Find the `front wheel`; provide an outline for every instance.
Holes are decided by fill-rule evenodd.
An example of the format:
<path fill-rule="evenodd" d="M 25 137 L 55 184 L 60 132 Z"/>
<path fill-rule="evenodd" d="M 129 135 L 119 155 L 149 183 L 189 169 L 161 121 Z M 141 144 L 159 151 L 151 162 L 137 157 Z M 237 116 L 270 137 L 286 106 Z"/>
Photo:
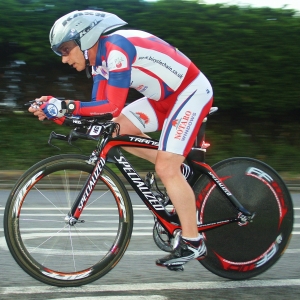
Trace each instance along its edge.
<path fill-rule="evenodd" d="M 236 280 L 247 279 L 260 274 L 268 269 L 280 258 L 288 244 L 293 227 L 293 207 L 291 197 L 285 184 L 278 174 L 271 167 L 257 160 L 249 158 L 232 158 L 220 162 L 212 167 L 230 191 L 248 211 L 256 213 L 252 222 L 245 224 L 233 223 L 203 233 L 205 237 L 208 250 L 208 256 L 200 262 L 210 271 L 219 276 Z M 236 211 L 219 189 L 207 177 L 202 175 L 194 185 L 194 189 L 197 200 L 198 215 L 200 223 L 204 223 L 228 219 L 237 215 Z"/>
<path fill-rule="evenodd" d="M 69 287 L 87 284 L 103 276 L 114 267 L 123 255 L 129 243 L 133 225 L 133 215 L 131 202 L 128 193 L 120 180 L 110 169 L 105 166 L 99 180 L 84 209 L 78 222 L 72 227 L 68 222 L 68 215 L 73 203 L 94 167 L 86 163 L 87 157 L 79 155 L 58 155 L 44 160 L 33 166 L 18 180 L 9 197 L 6 205 L 4 217 L 4 231 L 9 250 L 21 268 L 34 278 L 50 285 Z"/>

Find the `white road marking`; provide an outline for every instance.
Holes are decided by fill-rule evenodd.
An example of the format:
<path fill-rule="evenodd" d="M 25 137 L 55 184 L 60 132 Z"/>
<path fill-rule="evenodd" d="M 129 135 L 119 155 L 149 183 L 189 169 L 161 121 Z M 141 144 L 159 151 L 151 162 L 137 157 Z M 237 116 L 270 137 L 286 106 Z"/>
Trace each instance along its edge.
<path fill-rule="evenodd" d="M 34 211 L 45 211 L 49 210 L 53 211 L 58 210 L 54 207 L 29 207 L 25 208 L 26 207 L 22 208 L 23 211 L 27 210 Z M 102 211 L 115 210 L 116 212 L 116 207 L 104 207 L 100 208 L 94 207 L 96 208 L 92 208 L 86 207 L 88 208 L 84 208 L 84 211 L 88 211 L 88 210 L 93 211 L 104 210 Z M 142 210 L 149 211 L 148 207 L 147 207 L 144 205 L 132 205 L 134 211 L 135 210 Z M 62 210 L 64 210 L 68 211 L 70 209 L 67 207 L 58 207 Z M 294 207 L 293 210 L 300 210 L 300 207 Z M 0 207 L 0 211 L 5 209 L 5 205 L 4 207 Z M 172 209 L 172 206 L 168 206 L 168 208 Z M 148 216 L 149 216 L 149 214 L 145 215 Z"/>
<path fill-rule="evenodd" d="M 98 300 L 102 299 L 109 300 L 166 300 L 169 298 L 162 296 L 158 295 L 144 296 L 136 296 L 130 295 L 132 296 L 103 296 L 85 297 L 81 297 L 63 298 L 55 298 L 55 300 L 71 300 L 69 299 L 76 300 Z"/>
<path fill-rule="evenodd" d="M 159 256 L 165 254 L 167 253 L 161 250 L 141 251 L 135 251 L 127 250 L 124 255 L 127 256 Z M 54 254 L 58 255 L 62 254 L 66 255 L 66 250 L 62 250 L 56 249 L 58 250 L 42 248 L 44 249 L 35 249 L 35 253 L 41 253 L 45 251 L 49 251 L 49 254 L 51 251 L 51 255 L 55 255 Z M 108 252 L 106 251 L 84 251 L 84 255 L 95 256 L 104 255 Z M 0 248 L 1 248 L 8 251 L 8 248 L 4 237 L 0 237 Z M 300 249 L 293 249 L 287 248 L 284 253 L 287 254 L 298 254 L 300 253 Z M 74 251 L 74 253 L 72 254 L 78 255 L 82 255 L 82 251 Z M 145 233 L 141 234 L 133 234 L 140 236 L 151 235 L 153 234 L 148 234 Z M 30 250 L 30 248 L 27 249 Z"/>
<path fill-rule="evenodd" d="M 54 211 L 58 209 L 53 206 L 49 206 L 51 207 L 23 207 L 22 210 L 28 210 L 32 211 L 36 210 L 37 211 L 54 210 Z M 89 211 L 113 210 L 117 210 L 117 207 L 102 207 L 96 208 L 98 207 L 93 208 L 89 207 L 85 207 L 84 210 L 85 211 Z M 132 205 L 133 209 L 136 210 L 149 210 L 147 206 L 146 208 L 146 205 Z M 68 211 L 71 208 L 67 207 L 59 207 L 59 209 Z M 4 210 L 5 209 L 5 205 L 4 207 L 0 207 L 0 210 Z M 170 207 L 171 209 L 171 206 L 167 206 Z"/>
<path fill-rule="evenodd" d="M 149 283 L 127 284 L 105 285 L 88 285 L 79 287 L 65 288 L 60 288 L 49 286 L 37 286 L 25 287 L 27 286 L 19 287 L 4 287 L 0 289 L 2 295 L 17 294 L 41 294 L 52 293 L 50 294 L 59 293 L 80 293 L 84 294 L 85 293 L 114 292 L 142 291 L 181 290 L 199 290 L 222 289 L 258 288 L 271 287 L 281 287 L 300 286 L 300 279 L 280 279 L 276 280 L 259 280 L 237 281 L 218 281 L 196 282 L 185 282 L 163 283 Z"/>

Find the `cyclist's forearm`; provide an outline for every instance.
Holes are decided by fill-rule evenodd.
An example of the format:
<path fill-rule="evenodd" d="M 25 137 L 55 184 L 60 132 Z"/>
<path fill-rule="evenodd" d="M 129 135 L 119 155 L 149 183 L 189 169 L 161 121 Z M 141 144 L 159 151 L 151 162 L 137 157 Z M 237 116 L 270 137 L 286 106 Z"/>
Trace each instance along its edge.
<path fill-rule="evenodd" d="M 101 115 L 106 113 L 110 113 L 114 116 L 118 116 L 123 108 L 120 106 L 118 106 L 113 103 L 106 101 L 108 100 L 97 101 L 87 102 L 83 102 L 75 100 L 65 100 L 67 108 L 67 113 L 71 114 L 75 116 L 94 116 Z"/>

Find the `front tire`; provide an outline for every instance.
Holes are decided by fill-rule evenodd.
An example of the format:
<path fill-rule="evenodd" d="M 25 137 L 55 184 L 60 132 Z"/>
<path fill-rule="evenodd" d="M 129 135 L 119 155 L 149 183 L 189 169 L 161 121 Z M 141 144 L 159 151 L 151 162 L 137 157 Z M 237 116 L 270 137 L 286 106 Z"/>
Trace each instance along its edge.
<path fill-rule="evenodd" d="M 133 215 L 131 202 L 127 191 L 121 181 L 109 168 L 105 166 L 100 178 L 83 211 L 79 220 L 74 226 L 70 226 L 65 219 L 77 195 L 93 170 L 93 166 L 86 163 L 87 157 L 67 154 L 53 157 L 43 160 L 32 167 L 18 180 L 7 201 L 4 217 L 4 225 L 5 237 L 10 251 L 14 258 L 23 270 L 36 279 L 50 285 L 67 287 L 84 285 L 92 282 L 103 276 L 113 268 L 122 257 L 129 243 L 133 225 Z"/>

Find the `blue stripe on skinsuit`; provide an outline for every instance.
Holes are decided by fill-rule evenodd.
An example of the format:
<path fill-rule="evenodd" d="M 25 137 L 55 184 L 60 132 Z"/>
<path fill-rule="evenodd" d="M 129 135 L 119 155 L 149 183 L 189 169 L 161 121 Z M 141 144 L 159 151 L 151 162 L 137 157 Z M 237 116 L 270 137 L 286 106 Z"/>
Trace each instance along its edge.
<path fill-rule="evenodd" d="M 112 35 L 101 38 L 100 41 L 97 52 L 96 61 L 96 65 L 98 66 L 102 65 L 102 57 L 106 58 L 107 54 L 106 47 L 106 42 L 109 42 L 119 47 L 125 52 L 126 52 L 129 58 L 129 65 L 133 65 L 132 64 L 136 56 L 136 50 L 133 44 L 126 38 L 120 35 L 116 34 L 112 34 Z"/>
<path fill-rule="evenodd" d="M 110 86 L 112 86 L 120 88 L 129 88 L 131 79 L 131 70 L 126 70 L 128 71 L 116 72 L 110 72 L 109 78 L 108 82 Z"/>
<path fill-rule="evenodd" d="M 82 108 L 87 107 L 94 107 L 101 106 L 110 102 L 107 100 L 99 100 L 97 101 L 85 102 L 81 102 L 81 106 Z"/>
<path fill-rule="evenodd" d="M 98 74 L 94 76 L 93 79 L 92 95 L 91 99 L 92 97 L 91 101 L 97 101 L 96 98 L 98 90 L 99 85 L 101 81 L 106 81 L 106 80 L 102 75 Z M 83 101 L 82 103 L 84 103 Z"/>
<path fill-rule="evenodd" d="M 178 115 L 181 110 L 189 100 L 196 92 L 198 90 L 195 90 L 180 106 L 177 110 L 175 114 L 174 113 L 173 118 L 167 127 L 165 135 L 165 137 L 162 144 L 163 144 L 163 149 L 161 150 L 165 150 L 166 148 L 167 143 L 170 132 L 172 128 L 172 122 Z"/>

